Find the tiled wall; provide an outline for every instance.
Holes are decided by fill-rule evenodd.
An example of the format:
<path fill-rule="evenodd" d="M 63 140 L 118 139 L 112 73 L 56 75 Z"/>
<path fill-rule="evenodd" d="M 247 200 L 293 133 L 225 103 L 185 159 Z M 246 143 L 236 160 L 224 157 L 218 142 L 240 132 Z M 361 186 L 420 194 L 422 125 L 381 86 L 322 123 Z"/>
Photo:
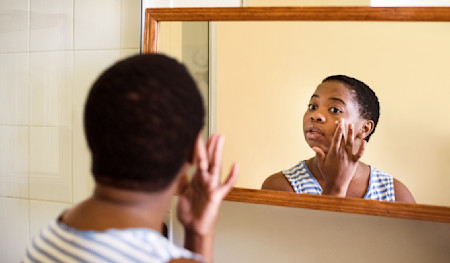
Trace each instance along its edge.
<path fill-rule="evenodd" d="M 140 12 L 141 0 L 0 0 L 0 262 L 19 262 L 30 236 L 36 233 L 38 229 L 64 209 L 90 195 L 93 185 L 89 170 L 89 157 L 82 128 L 82 111 L 86 94 L 92 82 L 103 69 L 122 57 L 139 52 Z"/>

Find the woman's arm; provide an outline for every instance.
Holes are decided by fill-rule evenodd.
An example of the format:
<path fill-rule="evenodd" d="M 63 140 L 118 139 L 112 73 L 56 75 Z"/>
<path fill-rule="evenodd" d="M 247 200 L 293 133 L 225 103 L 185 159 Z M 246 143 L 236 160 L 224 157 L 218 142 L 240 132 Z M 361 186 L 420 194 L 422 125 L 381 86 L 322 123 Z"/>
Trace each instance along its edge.
<path fill-rule="evenodd" d="M 416 203 L 414 198 L 410 191 L 409 190 L 403 183 L 398 180 L 394 178 L 394 186 L 395 198 L 396 202 L 415 203 Z"/>
<path fill-rule="evenodd" d="M 279 172 L 274 174 L 270 176 L 263 182 L 262 189 L 265 190 L 274 190 L 279 191 L 294 192 L 294 190 L 289 182 L 282 172 L 281 171 Z"/>

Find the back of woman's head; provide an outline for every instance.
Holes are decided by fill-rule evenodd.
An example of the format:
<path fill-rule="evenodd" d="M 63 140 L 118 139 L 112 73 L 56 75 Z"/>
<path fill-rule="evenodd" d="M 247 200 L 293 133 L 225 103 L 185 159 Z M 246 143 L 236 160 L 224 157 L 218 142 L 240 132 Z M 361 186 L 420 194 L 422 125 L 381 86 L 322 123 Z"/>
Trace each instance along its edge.
<path fill-rule="evenodd" d="M 85 108 L 84 118 L 87 141 L 92 154 L 92 172 L 97 183 L 120 188 L 147 191 L 158 191 L 167 187 L 173 180 L 182 166 L 191 156 L 197 136 L 203 126 L 204 114 L 203 101 L 195 83 L 185 67 L 175 60 L 163 55 L 151 54 L 133 56 L 118 62 L 103 72 L 94 84 L 88 96 Z"/>

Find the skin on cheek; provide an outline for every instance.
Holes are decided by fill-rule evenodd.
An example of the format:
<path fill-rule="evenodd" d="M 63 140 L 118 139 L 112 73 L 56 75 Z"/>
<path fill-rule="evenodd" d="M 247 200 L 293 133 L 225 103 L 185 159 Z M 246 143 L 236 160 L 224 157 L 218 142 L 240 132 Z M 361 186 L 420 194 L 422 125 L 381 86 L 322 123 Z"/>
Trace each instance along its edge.
<path fill-rule="evenodd" d="M 365 122 L 359 114 L 359 105 L 354 91 L 349 90 L 347 86 L 339 82 L 333 81 L 322 83 L 318 86 L 311 97 L 310 103 L 303 117 L 303 131 L 307 144 L 311 147 L 319 147 L 326 153 L 331 146 L 337 129 L 342 122 L 343 126 L 342 134 L 344 143 L 348 139 L 349 125 L 351 122 L 353 126 L 353 139 L 358 140 L 361 136 Z M 323 137 L 311 135 L 306 131 L 312 127 L 321 130 Z M 317 117 L 323 117 L 322 121 L 317 121 Z"/>

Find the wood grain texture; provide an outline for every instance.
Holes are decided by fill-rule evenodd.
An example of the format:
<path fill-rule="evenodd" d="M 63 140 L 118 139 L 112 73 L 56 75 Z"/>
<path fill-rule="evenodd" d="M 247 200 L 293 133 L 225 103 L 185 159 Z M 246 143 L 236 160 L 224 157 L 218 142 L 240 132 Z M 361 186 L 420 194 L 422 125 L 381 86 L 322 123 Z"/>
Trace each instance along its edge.
<path fill-rule="evenodd" d="M 163 8 L 147 9 L 146 12 L 154 19 L 158 21 L 247 21 L 251 20 L 258 21 L 287 21 L 291 20 L 304 21 L 450 21 L 450 8 L 446 7 L 230 7 L 228 8 Z"/>
<path fill-rule="evenodd" d="M 341 212 L 393 217 L 432 221 L 445 222 L 450 223 L 450 207 L 428 205 L 385 202 L 355 198 L 345 198 L 321 195 L 301 194 L 265 190 L 261 190 L 241 188 L 233 188 L 225 199 L 229 201 L 282 206 Z"/>
<path fill-rule="evenodd" d="M 145 15 L 145 21 L 144 38 L 143 49 L 144 53 L 156 53 L 157 51 L 157 45 L 158 25 L 158 21 L 153 18 L 150 12 L 146 12 Z"/>
<path fill-rule="evenodd" d="M 450 21 L 450 7 L 238 7 L 236 8 L 167 8 L 147 9 L 145 15 L 144 43 L 143 53 L 157 52 L 157 43 L 158 23 L 162 21 L 402 21 L 406 22 L 413 21 L 425 21 L 438 22 Z M 393 203 L 351 198 L 344 198 L 291 193 L 239 188 L 234 188 L 225 200 L 250 203 L 273 205 L 331 211 L 393 217 L 443 222 L 450 223 L 450 207 L 414 204 Z"/>

